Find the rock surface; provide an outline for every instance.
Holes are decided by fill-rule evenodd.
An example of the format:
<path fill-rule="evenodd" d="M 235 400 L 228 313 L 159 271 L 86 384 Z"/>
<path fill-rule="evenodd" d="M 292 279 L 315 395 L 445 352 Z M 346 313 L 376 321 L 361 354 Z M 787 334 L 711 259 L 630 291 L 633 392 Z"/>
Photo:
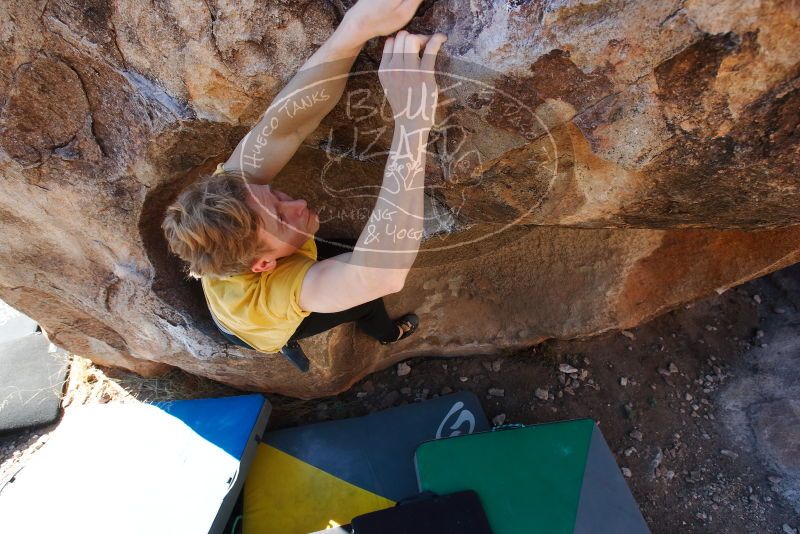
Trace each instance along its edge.
<path fill-rule="evenodd" d="M 754 344 L 732 372 L 734 378 L 719 395 L 722 420 L 731 439 L 773 474 L 773 488 L 783 495 L 800 515 L 800 366 L 800 339 L 797 333 L 797 325 L 800 320 L 800 265 L 777 273 L 759 282 L 761 294 L 775 305 L 771 311 L 763 310 L 760 326 L 765 329 L 757 332 L 753 340 Z M 775 309 L 783 309 L 785 313 L 777 313 Z"/>
<path fill-rule="evenodd" d="M 312 372 L 301 376 L 280 355 L 264 355 L 227 345 L 213 328 L 198 284 L 183 279 L 178 261 L 168 255 L 159 228 L 162 211 L 182 187 L 224 159 L 281 87 L 333 29 L 349 2 L 315 0 L 248 4 L 183 0 L 155 4 L 95 0 L 87 2 L 6 2 L 0 8 L 0 222 L 0 298 L 39 321 L 55 343 L 99 362 L 153 375 L 175 366 L 237 386 L 305 397 L 328 395 L 344 389 L 365 374 L 417 355 L 491 354 L 531 345 L 549 337 L 572 338 L 632 326 L 670 308 L 800 260 L 800 114 L 800 14 L 796 2 L 681 1 L 631 4 L 478 0 L 467 10 L 456 0 L 426 1 L 410 27 L 414 31 L 446 31 L 450 36 L 439 65 L 443 107 L 428 159 L 430 191 L 428 238 L 407 288 L 387 301 L 394 314 L 416 309 L 422 320 L 420 332 L 398 346 L 381 347 L 347 325 L 303 343 L 312 360 Z M 373 200 L 348 197 L 347 188 L 378 184 L 391 135 L 380 113 L 376 69 L 382 45 L 376 40 L 364 48 L 345 96 L 280 176 L 277 186 L 318 206 L 324 222 L 321 235 L 355 235 L 364 223 Z"/>

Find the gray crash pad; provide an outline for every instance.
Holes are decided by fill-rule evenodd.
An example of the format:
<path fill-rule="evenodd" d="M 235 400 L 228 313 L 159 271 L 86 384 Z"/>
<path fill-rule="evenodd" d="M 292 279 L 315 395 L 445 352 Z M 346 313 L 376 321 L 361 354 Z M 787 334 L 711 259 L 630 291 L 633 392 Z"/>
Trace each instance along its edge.
<path fill-rule="evenodd" d="M 35 332 L 19 337 L 13 337 L 0 344 L 0 432 L 15 430 L 47 424 L 55 420 L 59 416 L 61 398 L 68 364 L 68 353 L 50 343 L 41 332 Z"/>
<path fill-rule="evenodd" d="M 23 337 L 36 332 L 38 328 L 37 322 L 0 300 L 0 343 Z"/>

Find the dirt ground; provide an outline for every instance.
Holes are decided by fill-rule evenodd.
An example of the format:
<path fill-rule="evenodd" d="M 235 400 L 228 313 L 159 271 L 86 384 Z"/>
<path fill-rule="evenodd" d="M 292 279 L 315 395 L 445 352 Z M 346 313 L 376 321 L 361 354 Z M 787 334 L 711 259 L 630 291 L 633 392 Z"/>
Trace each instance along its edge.
<path fill-rule="evenodd" d="M 610 333 L 585 340 L 552 341 L 503 358 L 418 359 L 408 362 L 411 371 L 399 377 L 398 366 L 372 375 L 341 396 L 313 401 L 302 401 L 271 395 L 274 408 L 270 429 L 350 417 L 455 391 L 469 390 L 481 397 L 487 416 L 497 422 L 529 424 L 585 417 L 596 419 L 654 533 L 790 533 L 800 526 L 799 515 L 781 489 L 787 482 L 755 452 L 743 450 L 729 428 L 721 420 L 718 399 L 730 381 L 758 370 L 748 356 L 755 350 L 768 350 L 765 340 L 774 324 L 788 325 L 800 334 L 800 293 L 792 294 L 784 280 L 800 281 L 800 265 L 773 275 L 667 313 L 631 331 Z M 89 402 L 159 400 L 233 394 L 236 390 L 177 371 L 159 380 L 143 380 L 118 371 L 97 369 L 78 357 L 65 401 L 68 407 Z M 55 426 L 0 437 L 0 485 L 36 452 Z M 792 446 L 800 456 L 800 442 L 793 442 Z M 791 354 L 796 364 L 800 354 Z"/>

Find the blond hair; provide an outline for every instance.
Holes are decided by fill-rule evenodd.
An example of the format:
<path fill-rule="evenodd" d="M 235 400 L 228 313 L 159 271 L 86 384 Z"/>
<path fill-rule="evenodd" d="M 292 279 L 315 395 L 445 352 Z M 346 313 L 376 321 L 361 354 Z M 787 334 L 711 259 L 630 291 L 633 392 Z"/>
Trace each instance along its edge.
<path fill-rule="evenodd" d="M 186 262 L 188 275 L 197 279 L 203 276 L 217 278 L 250 271 L 253 260 L 264 251 L 258 239 L 258 229 L 261 224 L 259 217 L 245 202 L 248 194 L 245 178 L 241 173 L 221 172 L 200 180 L 186 187 L 167 209 L 161 226 L 171 251 Z"/>

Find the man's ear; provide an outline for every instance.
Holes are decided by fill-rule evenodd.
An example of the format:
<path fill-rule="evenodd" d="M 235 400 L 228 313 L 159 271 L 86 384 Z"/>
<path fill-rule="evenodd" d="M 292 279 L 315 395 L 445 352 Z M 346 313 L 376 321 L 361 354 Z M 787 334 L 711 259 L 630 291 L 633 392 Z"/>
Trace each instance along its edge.
<path fill-rule="evenodd" d="M 275 269 L 277 263 L 275 259 L 270 257 L 259 257 L 252 263 L 251 268 L 252 272 L 258 273 L 263 272 L 269 272 Z"/>

